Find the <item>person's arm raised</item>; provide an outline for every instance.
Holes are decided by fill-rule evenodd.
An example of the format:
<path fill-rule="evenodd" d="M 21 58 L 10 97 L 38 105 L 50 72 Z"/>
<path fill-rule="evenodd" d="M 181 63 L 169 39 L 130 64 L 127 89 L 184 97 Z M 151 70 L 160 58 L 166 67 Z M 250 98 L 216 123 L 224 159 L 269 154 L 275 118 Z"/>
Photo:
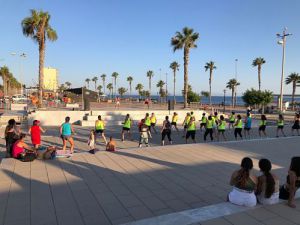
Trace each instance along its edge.
<path fill-rule="evenodd" d="M 295 173 L 293 171 L 289 171 L 289 193 L 288 206 L 293 207 L 291 208 L 295 208 L 297 206 L 294 204 L 294 200 L 296 189 L 296 178 L 297 178 Z"/>

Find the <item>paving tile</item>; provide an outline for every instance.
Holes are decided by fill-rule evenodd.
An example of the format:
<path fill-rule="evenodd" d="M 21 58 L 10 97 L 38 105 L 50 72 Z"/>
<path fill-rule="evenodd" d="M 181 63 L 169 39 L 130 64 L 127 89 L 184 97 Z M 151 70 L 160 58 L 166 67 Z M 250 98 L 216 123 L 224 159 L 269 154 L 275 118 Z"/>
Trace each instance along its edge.
<path fill-rule="evenodd" d="M 118 198 L 124 206 L 124 207 L 128 208 L 126 207 L 132 207 L 136 206 L 143 205 L 143 202 L 133 195 L 121 195 L 123 196 L 118 196 Z"/>
<path fill-rule="evenodd" d="M 145 205 L 147 207 L 152 211 L 154 211 L 167 208 L 167 206 L 160 200 L 156 197 L 152 196 L 153 197 L 140 198 L 140 199 Z"/>
<path fill-rule="evenodd" d="M 276 217 L 277 217 L 277 215 L 268 210 L 266 210 L 266 209 L 262 207 L 260 208 L 253 209 L 246 211 L 246 215 L 247 214 L 252 217 L 256 219 L 257 220 L 262 221 Z"/>
<path fill-rule="evenodd" d="M 278 217 L 274 217 L 270 219 L 264 220 L 263 223 L 265 225 L 294 225 L 297 223 L 294 223 L 285 219 L 281 217 L 277 216 Z M 298 223 L 296 224 L 299 224 L 299 220 Z"/>
<path fill-rule="evenodd" d="M 230 225 L 232 224 L 223 218 L 218 218 L 216 219 L 210 220 L 203 222 L 202 222 L 198 224 L 205 225 Z"/>
<path fill-rule="evenodd" d="M 250 216 L 245 213 L 239 213 L 223 217 L 232 224 L 237 225 L 242 225 L 240 224 L 247 225 L 263 225 L 263 223 L 262 223 Z"/>
<path fill-rule="evenodd" d="M 181 211 L 185 210 L 190 209 L 190 206 L 183 202 L 183 201 L 176 199 L 172 200 L 165 201 L 165 204 L 170 208 L 175 211 Z"/>
<path fill-rule="evenodd" d="M 134 207 L 128 208 L 128 210 L 131 216 L 136 220 L 142 219 L 144 218 L 153 217 L 154 214 L 147 208 L 144 206 L 138 206 Z"/>

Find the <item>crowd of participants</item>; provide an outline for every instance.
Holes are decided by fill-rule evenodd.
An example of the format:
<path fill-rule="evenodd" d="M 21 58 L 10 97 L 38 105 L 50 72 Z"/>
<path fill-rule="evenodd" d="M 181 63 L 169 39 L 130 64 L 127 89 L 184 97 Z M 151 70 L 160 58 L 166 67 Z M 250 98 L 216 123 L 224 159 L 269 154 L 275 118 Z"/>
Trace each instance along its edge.
<path fill-rule="evenodd" d="M 251 207 L 255 206 L 257 202 L 264 205 L 269 205 L 278 203 L 279 199 L 288 200 L 287 205 L 293 208 L 296 208 L 295 201 L 295 196 L 296 192 L 300 187 L 300 157 L 293 157 L 290 164 L 286 181 L 283 185 L 280 185 L 278 176 L 272 171 L 272 165 L 269 159 L 260 159 L 258 165 L 260 169 L 261 174 L 257 177 L 252 171 L 253 166 L 253 162 L 250 158 L 246 157 L 241 160 L 240 169 L 234 171 L 232 175 L 230 180 L 230 184 L 233 188 L 231 192 L 228 195 L 228 201 L 234 204 L 244 206 Z"/>

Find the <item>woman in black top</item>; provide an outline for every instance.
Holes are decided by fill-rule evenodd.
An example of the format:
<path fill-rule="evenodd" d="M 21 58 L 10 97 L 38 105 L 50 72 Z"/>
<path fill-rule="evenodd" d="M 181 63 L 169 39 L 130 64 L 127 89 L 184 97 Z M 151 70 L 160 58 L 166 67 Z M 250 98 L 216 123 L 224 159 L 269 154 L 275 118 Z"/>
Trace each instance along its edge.
<path fill-rule="evenodd" d="M 279 198 L 282 199 L 288 200 L 288 206 L 293 207 L 291 208 L 296 208 L 296 206 L 294 202 L 295 198 L 295 194 L 298 188 L 299 190 L 300 186 L 300 157 L 293 157 L 291 160 L 290 168 L 289 169 L 286 184 L 282 186 L 281 185 L 280 191 Z"/>
<path fill-rule="evenodd" d="M 298 114 L 296 114 L 294 119 L 294 123 L 292 127 L 292 135 L 294 135 L 294 130 L 298 131 L 297 132 L 298 137 L 299 136 L 300 122 L 300 115 Z"/>
<path fill-rule="evenodd" d="M 6 157 L 8 157 L 8 158 L 12 156 L 12 151 L 13 145 L 18 139 L 18 133 L 16 129 L 16 121 L 14 119 L 10 119 L 8 122 L 8 124 L 5 129 L 5 133 L 6 147 Z"/>
<path fill-rule="evenodd" d="M 164 140 L 167 135 L 167 139 L 168 138 L 170 144 L 172 144 L 171 133 L 171 124 L 169 120 L 169 118 L 170 117 L 166 116 L 164 121 L 163 124 L 161 132 L 162 133 L 162 137 L 161 141 L 162 141 L 161 143 L 163 147 L 164 145 Z"/>

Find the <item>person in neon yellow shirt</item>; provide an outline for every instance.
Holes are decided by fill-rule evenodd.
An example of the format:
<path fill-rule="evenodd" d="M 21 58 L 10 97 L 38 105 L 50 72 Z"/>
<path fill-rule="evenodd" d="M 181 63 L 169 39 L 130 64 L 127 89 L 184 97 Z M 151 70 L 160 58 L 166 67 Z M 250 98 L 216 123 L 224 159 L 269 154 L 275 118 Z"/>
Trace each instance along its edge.
<path fill-rule="evenodd" d="M 179 131 L 179 129 L 177 127 L 178 115 L 175 111 L 173 114 L 171 125 L 172 128 L 174 126 L 178 133 Z"/>
<path fill-rule="evenodd" d="M 220 136 L 221 134 L 223 138 L 226 142 L 227 140 L 225 135 L 226 123 L 225 119 L 223 115 L 222 116 L 221 114 L 220 119 L 218 123 L 218 133 L 217 137 L 219 142 Z"/>
<path fill-rule="evenodd" d="M 228 127 L 230 130 L 231 127 L 234 128 L 235 120 L 236 120 L 235 116 L 235 112 L 233 111 L 232 111 L 230 116 L 229 117 L 229 123 Z"/>
<path fill-rule="evenodd" d="M 149 114 L 150 113 L 146 113 L 144 120 L 145 120 L 144 124 L 148 127 L 148 134 L 149 138 L 152 138 L 151 131 L 151 120 Z"/>
<path fill-rule="evenodd" d="M 156 117 L 154 113 L 152 113 L 150 119 L 151 125 L 150 129 L 151 127 L 154 131 L 156 135 L 157 132 L 155 128 L 156 123 L 157 121 Z"/>
<path fill-rule="evenodd" d="M 129 114 L 127 114 L 123 123 L 122 132 L 122 142 L 124 142 L 125 138 L 125 133 L 126 131 L 129 137 L 131 141 L 132 139 L 130 129 L 131 129 L 132 121 Z"/>
<path fill-rule="evenodd" d="M 239 135 L 242 140 L 243 138 L 242 134 L 243 126 L 243 122 L 241 116 L 242 115 L 237 115 L 237 119 L 234 125 L 235 129 L 234 132 L 235 139 L 237 140 L 237 135 Z"/>
<path fill-rule="evenodd" d="M 204 113 L 203 112 L 202 117 L 200 121 L 201 121 L 200 127 L 200 131 L 201 131 L 203 130 L 201 129 L 206 127 L 207 120 L 206 113 Z"/>
<path fill-rule="evenodd" d="M 279 137 L 279 132 L 280 130 L 282 134 L 285 138 L 286 136 L 284 132 L 284 118 L 282 114 L 279 114 L 279 116 L 277 122 L 277 126 L 276 137 Z"/>
<path fill-rule="evenodd" d="M 105 124 L 101 117 L 101 115 L 99 115 L 98 118 L 99 119 L 95 121 L 95 130 L 96 134 L 100 134 L 101 138 L 102 137 L 105 142 L 106 145 L 107 143 L 107 142 L 104 131 L 105 131 Z M 95 142 L 96 144 L 96 139 L 97 135 L 95 135 Z"/>
<path fill-rule="evenodd" d="M 209 115 L 206 123 L 206 127 L 204 135 L 204 141 L 206 141 L 207 136 L 209 133 L 211 141 L 213 141 L 213 125 L 214 123 L 213 118 L 210 114 L 210 117 Z"/>
<path fill-rule="evenodd" d="M 191 117 L 190 113 L 187 113 L 182 125 L 184 126 L 184 135 L 182 137 L 184 138 L 186 136 L 187 132 L 188 125 L 190 121 Z"/>
<path fill-rule="evenodd" d="M 196 143 L 195 138 L 196 132 L 196 128 L 195 117 L 193 117 L 195 116 L 191 117 L 187 126 L 187 130 L 185 140 L 186 138 L 186 144 L 188 141 L 189 137 L 191 137 L 194 143 Z"/>
<path fill-rule="evenodd" d="M 261 133 L 263 133 L 266 138 L 267 136 L 265 129 L 266 130 L 267 119 L 265 115 L 261 115 L 261 121 L 259 123 L 259 135 L 261 138 Z"/>

